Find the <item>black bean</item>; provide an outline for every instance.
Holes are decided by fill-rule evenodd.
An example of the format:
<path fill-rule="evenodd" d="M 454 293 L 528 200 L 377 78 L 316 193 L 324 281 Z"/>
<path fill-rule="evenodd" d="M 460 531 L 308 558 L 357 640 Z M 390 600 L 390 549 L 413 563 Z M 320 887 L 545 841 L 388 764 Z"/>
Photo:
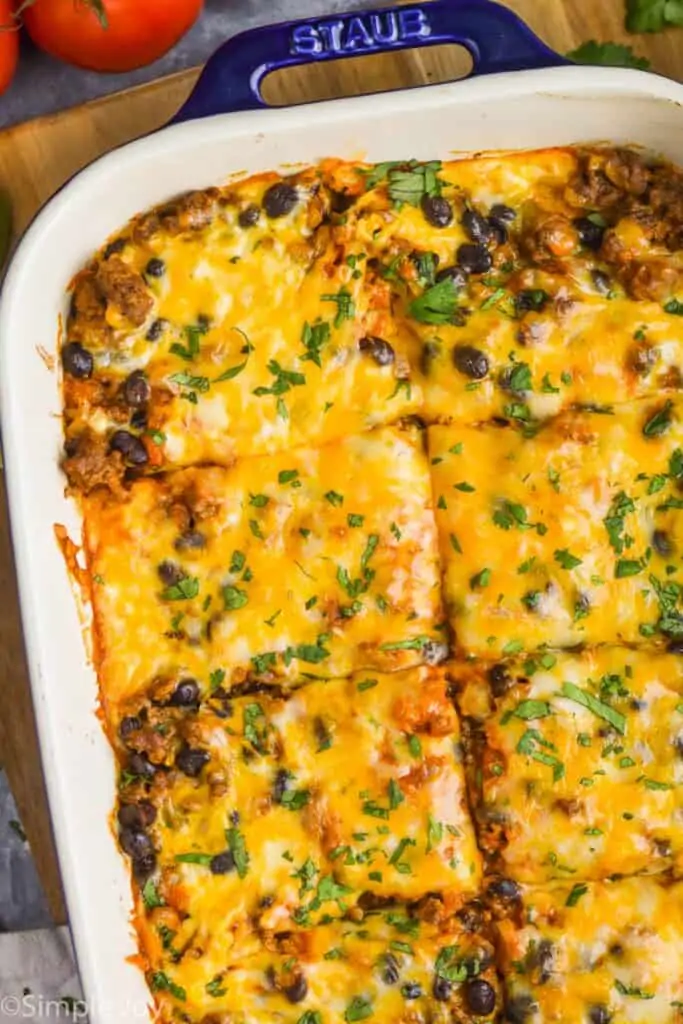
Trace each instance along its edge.
<path fill-rule="evenodd" d="M 197 777 L 210 759 L 210 754 L 204 750 L 195 748 L 183 747 L 176 756 L 175 764 L 178 769 L 186 775 L 190 777 Z"/>
<path fill-rule="evenodd" d="M 431 665 L 437 665 L 447 660 L 450 652 L 449 645 L 445 642 L 433 640 L 426 640 L 422 646 L 422 657 L 426 664 Z"/>
<path fill-rule="evenodd" d="M 400 970 L 398 962 L 395 956 L 391 952 L 384 955 L 384 969 L 383 967 L 382 977 L 385 984 L 392 985 L 398 982 L 400 975 Z"/>
<path fill-rule="evenodd" d="M 531 959 L 534 967 L 538 969 L 538 984 L 545 984 L 550 978 L 553 972 L 555 956 L 552 941 L 543 939 L 538 945 L 535 950 Z"/>
<path fill-rule="evenodd" d="M 473 274 L 481 274 L 486 273 L 492 268 L 492 259 L 491 255 L 483 245 L 470 243 L 461 244 L 457 251 L 456 258 L 459 265 L 466 273 Z"/>
<path fill-rule="evenodd" d="M 683 639 L 673 639 L 668 641 L 667 648 L 668 653 L 683 654 Z"/>
<path fill-rule="evenodd" d="M 138 858 L 145 855 L 154 849 L 151 839 L 145 832 L 128 829 L 122 829 L 119 834 L 119 841 L 122 849 L 133 858 Z"/>
<path fill-rule="evenodd" d="M 432 341 L 427 341 L 422 347 L 420 355 L 420 370 L 424 376 L 428 376 L 431 371 L 432 364 L 440 352 L 440 346 L 436 343 Z"/>
<path fill-rule="evenodd" d="M 515 304 L 517 311 L 521 312 L 532 311 L 541 311 L 547 304 L 550 298 L 547 292 L 542 289 L 522 289 L 515 297 Z"/>
<path fill-rule="evenodd" d="M 289 774 L 287 770 L 281 769 L 277 771 L 274 782 L 272 792 L 273 800 L 278 804 L 282 803 L 283 797 L 288 788 Z"/>
<path fill-rule="evenodd" d="M 136 370 L 127 377 L 123 386 L 124 396 L 128 405 L 135 407 L 140 407 L 145 405 L 149 401 L 151 394 L 151 388 L 148 380 L 145 374 L 142 370 Z"/>
<path fill-rule="evenodd" d="M 483 908 L 478 901 L 472 901 L 457 911 L 456 915 L 466 932 L 473 933 L 479 932 L 483 924 L 482 915 Z"/>
<path fill-rule="evenodd" d="M 349 192 L 330 190 L 330 197 L 331 209 L 334 213 L 343 214 L 353 205 L 357 197 Z"/>
<path fill-rule="evenodd" d="M 129 422 L 132 429 L 140 431 L 146 429 L 148 421 L 147 409 L 145 407 L 140 409 L 135 409 L 131 414 Z"/>
<path fill-rule="evenodd" d="M 504 224 L 494 218 L 488 217 L 489 233 L 489 241 L 493 242 L 496 245 L 502 245 L 506 243 L 508 239 L 508 234 L 507 229 Z"/>
<path fill-rule="evenodd" d="M 489 371 L 490 364 L 487 355 L 479 349 L 471 345 L 456 345 L 452 351 L 452 357 L 455 368 L 463 375 L 475 380 L 480 380 L 486 377 Z"/>
<path fill-rule="evenodd" d="M 119 807 L 117 816 L 119 824 L 124 828 L 139 831 L 143 831 L 154 823 L 157 814 L 156 809 L 149 801 L 143 800 L 134 803 L 122 803 Z"/>
<path fill-rule="evenodd" d="M 187 707 L 199 704 L 200 692 L 198 683 L 193 678 L 186 678 L 179 682 L 169 701 L 169 705 L 175 707 Z"/>
<path fill-rule="evenodd" d="M 447 1001 L 450 999 L 452 992 L 452 983 L 446 978 L 440 975 L 437 975 L 434 980 L 432 992 L 433 992 L 433 997 L 438 1001 Z"/>
<path fill-rule="evenodd" d="M 471 208 L 464 211 L 461 219 L 461 223 L 466 233 L 472 242 L 479 243 L 483 243 L 489 240 L 491 231 L 489 223 L 484 216 L 477 211 Z"/>
<path fill-rule="evenodd" d="M 158 577 L 165 586 L 173 586 L 178 584 L 181 580 L 185 578 L 185 572 L 176 564 L 168 560 L 164 560 L 158 565 L 157 570 Z"/>
<path fill-rule="evenodd" d="M 118 451 L 123 455 L 127 462 L 133 465 L 142 465 L 148 462 L 148 453 L 143 443 L 139 438 L 127 431 L 123 430 L 116 430 L 109 440 L 109 446 L 112 451 Z"/>
<path fill-rule="evenodd" d="M 298 199 L 298 194 L 296 188 L 286 182 L 278 182 L 267 189 L 264 195 L 262 205 L 268 217 L 273 218 L 279 218 L 289 213 L 296 206 Z"/>
<path fill-rule="evenodd" d="M 152 779 L 156 772 L 156 768 L 145 755 L 139 752 L 133 752 L 128 760 L 128 768 L 129 772 L 136 776 L 146 779 Z"/>
<path fill-rule="evenodd" d="M 255 204 L 250 204 L 239 212 L 238 217 L 238 223 L 240 227 L 245 228 L 253 226 L 258 222 L 260 215 L 260 208 Z"/>
<path fill-rule="evenodd" d="M 145 268 L 145 275 L 155 278 L 159 278 L 164 275 L 166 268 L 165 264 L 163 260 L 155 257 L 149 260 Z"/>
<path fill-rule="evenodd" d="M 444 268 L 436 273 L 435 281 L 439 283 L 446 279 L 451 280 L 456 289 L 461 289 L 465 287 L 467 283 L 467 276 L 463 269 L 455 265 L 451 265 Z"/>
<path fill-rule="evenodd" d="M 609 276 L 604 272 L 598 269 L 593 269 L 591 272 L 591 276 L 593 284 L 597 292 L 603 295 L 608 295 L 612 289 L 612 285 Z"/>
<path fill-rule="evenodd" d="M 617 958 L 621 958 L 624 954 L 624 947 L 619 943 L 613 943 L 608 950 L 609 954 Z"/>
<path fill-rule="evenodd" d="M 601 247 L 605 230 L 605 227 L 595 223 L 589 217 L 581 217 L 574 220 L 574 225 L 578 232 L 580 242 L 583 247 L 596 251 Z"/>
<path fill-rule="evenodd" d="M 209 865 L 211 873 L 215 875 L 220 875 L 229 873 L 234 870 L 235 866 L 233 854 L 229 849 L 212 858 Z"/>
<path fill-rule="evenodd" d="M 154 874 L 157 864 L 156 855 L 154 851 L 150 851 L 142 856 L 133 859 L 132 864 L 133 876 L 138 884 L 142 884 L 149 879 L 150 876 Z"/>
<path fill-rule="evenodd" d="M 300 973 L 291 984 L 283 988 L 284 996 L 292 1003 L 298 1003 L 305 999 L 308 992 L 308 985 L 304 975 Z"/>
<path fill-rule="evenodd" d="M 505 224 L 511 224 L 516 218 L 516 211 L 510 207 L 504 204 L 495 204 L 490 208 L 489 218 Z"/>
<path fill-rule="evenodd" d="M 240 823 L 240 815 L 237 810 L 233 810 L 230 815 L 230 821 L 233 826 L 238 826 Z"/>
<path fill-rule="evenodd" d="M 629 705 L 632 710 L 639 711 L 644 710 L 647 706 L 647 701 L 639 698 L 631 698 L 629 701 Z"/>
<path fill-rule="evenodd" d="M 589 1009 L 588 1020 L 589 1024 L 609 1024 L 612 1019 L 612 1015 L 606 1006 L 602 1005 L 594 1005 Z"/>
<path fill-rule="evenodd" d="M 506 1009 L 506 1021 L 510 1024 L 527 1024 L 534 1013 L 536 1009 L 536 1004 L 532 997 L 526 994 L 521 994 L 508 999 Z"/>
<path fill-rule="evenodd" d="M 502 877 L 491 882 L 488 887 L 488 893 L 495 898 L 507 901 L 515 901 L 519 899 L 521 894 L 518 883 L 514 880 Z"/>
<path fill-rule="evenodd" d="M 401 988 L 401 993 L 405 1000 L 412 1000 L 420 998 L 422 995 L 422 989 L 419 983 L 415 982 L 405 982 Z"/>
<path fill-rule="evenodd" d="M 133 733 L 141 729 L 142 725 L 141 719 L 137 716 L 125 716 L 121 721 L 118 729 L 120 738 L 124 740 L 130 736 Z"/>
<path fill-rule="evenodd" d="M 386 366 L 392 364 L 395 360 L 395 353 L 391 344 L 384 339 L 376 336 L 369 335 L 360 339 L 358 344 L 360 351 L 372 358 L 379 366 Z"/>
<path fill-rule="evenodd" d="M 470 1011 L 477 1016 L 485 1016 L 490 1014 L 494 1011 L 496 1003 L 496 992 L 492 985 L 484 979 L 474 979 L 467 982 L 465 990 L 465 1000 Z"/>
<path fill-rule="evenodd" d="M 91 377 L 94 366 L 93 355 L 78 342 L 70 342 L 63 347 L 61 351 L 62 364 L 65 372 L 70 376 L 77 379 L 87 379 Z"/>
<path fill-rule="evenodd" d="M 488 670 L 487 675 L 492 694 L 497 698 L 503 697 L 513 684 L 513 681 L 506 667 L 502 662 L 494 665 Z"/>
<path fill-rule="evenodd" d="M 654 529 L 652 536 L 652 545 L 657 553 L 664 557 L 671 555 L 674 549 L 670 536 L 665 530 L 659 529 Z"/>
<path fill-rule="evenodd" d="M 421 202 L 421 209 L 427 221 L 435 227 L 446 227 L 453 221 L 453 210 L 451 204 L 444 198 L 440 196 L 433 196 L 423 195 Z"/>
<path fill-rule="evenodd" d="M 207 542 L 205 535 L 195 530 L 188 530 L 177 538 L 174 543 L 174 547 L 178 551 L 197 549 L 201 549 L 205 547 Z"/>
<path fill-rule="evenodd" d="M 145 335 L 147 341 L 157 341 L 164 332 L 168 325 L 167 321 L 162 318 L 158 318 L 153 321 Z"/>
<path fill-rule="evenodd" d="M 659 857 L 670 859 L 672 855 L 672 849 L 670 841 L 665 839 L 654 839 L 653 844 L 656 852 Z"/>
<path fill-rule="evenodd" d="M 322 717 L 316 716 L 313 721 L 313 729 L 319 750 L 323 750 L 327 749 L 331 746 L 332 738 L 331 734 L 327 725 Z"/>
<path fill-rule="evenodd" d="M 107 244 L 103 252 L 103 258 L 106 260 L 112 255 L 119 253 L 125 248 L 126 243 L 126 239 L 119 238 Z"/>

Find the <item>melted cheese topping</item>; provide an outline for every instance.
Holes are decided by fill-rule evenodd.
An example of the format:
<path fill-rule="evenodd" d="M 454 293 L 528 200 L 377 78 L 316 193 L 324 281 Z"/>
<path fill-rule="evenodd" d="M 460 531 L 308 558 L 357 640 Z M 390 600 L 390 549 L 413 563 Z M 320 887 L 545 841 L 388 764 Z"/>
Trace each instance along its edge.
<path fill-rule="evenodd" d="M 207 683 L 210 672 L 222 670 L 230 680 L 295 678 L 303 672 L 325 677 L 347 674 L 355 668 L 398 668 L 440 655 L 444 645 L 435 631 L 441 619 L 437 549 L 427 463 L 417 430 L 388 429 L 349 438 L 329 448 L 305 449 L 242 462 L 231 471 L 218 468 L 183 471 L 165 480 L 141 480 L 132 487 L 128 501 L 115 503 L 98 491 L 86 503 L 87 543 L 95 586 L 94 603 L 101 657 L 101 682 L 106 701 L 114 703 L 148 685 L 157 677 L 189 673 Z"/>
<path fill-rule="evenodd" d="M 334 1024 L 371 1018 L 376 1021 L 397 1022 L 421 1019 L 427 1014 L 447 1014 L 449 1020 L 470 1021 L 467 977 L 490 986 L 496 1004 L 489 1013 L 478 1014 L 476 1020 L 486 1024 L 496 1019 L 501 1004 L 491 945 L 483 936 L 467 932 L 455 922 L 443 928 L 407 916 L 400 908 L 391 908 L 361 924 L 335 922 L 267 946 L 252 946 L 239 960 L 223 966 L 208 982 L 201 960 L 181 971 L 173 967 L 155 974 L 161 990 L 170 982 L 183 997 L 181 1001 L 165 990 L 157 996 L 167 1016 L 178 1010 L 199 1019 L 210 1013 L 236 1024 L 245 1024 L 257 1020 L 312 1024 L 323 1020 Z M 442 994 L 439 1001 L 432 1000 L 434 985 Z M 296 1002 L 287 997 L 286 990 L 296 993 Z"/>
<path fill-rule="evenodd" d="M 354 1024 L 466 1024 L 501 1020 L 494 939 L 508 989 L 505 1018 L 518 1024 L 674 1024 L 683 1008 L 682 886 L 668 881 L 683 870 L 681 676 L 676 655 L 683 637 L 683 402 L 678 396 L 683 378 L 683 173 L 628 151 L 565 148 L 446 162 L 363 165 L 328 160 L 285 179 L 271 173 L 180 197 L 134 219 L 75 277 L 64 345 L 65 474 L 83 506 L 100 685 L 108 727 L 120 757 L 118 838 L 133 862 L 137 931 L 162 1020 L 206 1024 Z M 461 661 L 437 668 L 449 655 L 449 623 Z"/>
<path fill-rule="evenodd" d="M 213 977 L 235 967 L 253 944 L 250 929 L 290 933 L 346 914 L 361 901 L 412 901 L 438 892 L 451 910 L 459 908 L 463 895 L 477 893 L 482 871 L 466 803 L 457 716 L 447 695 L 444 670 L 423 668 L 392 675 L 364 675 L 306 686 L 287 701 L 258 694 L 225 703 L 216 697 L 187 724 L 176 712 L 165 712 L 166 761 L 171 773 L 158 783 L 155 840 L 160 853 L 161 882 L 157 895 L 164 908 L 151 913 L 141 932 L 152 964 L 193 992 L 192 1001 L 201 1000 L 205 1011 L 214 1006 L 204 990 Z M 189 778 L 177 767 L 179 753 L 189 745 L 208 754 L 202 776 Z M 225 873 L 217 873 L 212 858 L 232 850 L 234 862 Z M 182 967 L 175 968 L 178 950 L 185 950 Z M 175 935 L 165 942 L 169 926 Z"/>
<path fill-rule="evenodd" d="M 480 721 L 476 777 L 473 781 L 482 843 L 493 863 L 504 874 L 531 883 L 575 874 L 580 880 L 683 868 L 683 764 L 680 751 L 683 746 L 683 671 L 678 657 L 614 648 L 601 648 L 579 654 L 545 654 L 505 667 L 503 695 L 482 700 L 488 689 L 486 674 L 480 669 L 458 668 L 463 687 L 460 699 L 463 713 Z"/>
<path fill-rule="evenodd" d="M 494 656 L 542 646 L 567 647 L 580 643 L 635 642 L 657 635 L 678 636 L 683 624 L 679 609 L 683 531 L 679 483 L 683 469 L 683 408 L 679 401 L 621 407 L 609 413 L 584 413 L 554 420 L 532 439 L 509 427 L 430 427 L 430 448 L 442 558 L 446 566 L 445 585 L 447 607 L 461 650 Z"/>
<path fill-rule="evenodd" d="M 517 925 L 511 919 L 500 923 L 502 951 L 508 978 L 508 1006 L 519 1008 L 519 1016 L 530 1024 L 588 1021 L 602 1019 L 621 1024 L 678 1024 L 683 996 L 683 886 L 640 878 L 600 883 L 565 882 L 544 888 L 524 888 L 521 919 Z"/>

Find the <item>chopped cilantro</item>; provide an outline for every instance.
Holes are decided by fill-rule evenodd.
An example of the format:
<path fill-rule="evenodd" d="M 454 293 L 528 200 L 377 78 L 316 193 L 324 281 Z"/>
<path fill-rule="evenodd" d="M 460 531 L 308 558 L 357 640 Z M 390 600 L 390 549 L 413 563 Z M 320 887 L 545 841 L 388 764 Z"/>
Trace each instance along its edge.
<path fill-rule="evenodd" d="M 567 549 L 558 549 L 554 551 L 554 559 L 561 567 L 567 570 L 570 570 L 582 564 L 582 559 L 578 558 L 570 553 Z"/>
<path fill-rule="evenodd" d="M 333 302 L 337 305 L 337 310 L 333 324 L 335 328 L 339 328 L 345 320 L 353 320 L 356 312 L 354 299 L 350 292 L 343 286 L 337 294 L 322 294 L 320 297 L 321 301 L 329 302 Z"/>
<path fill-rule="evenodd" d="M 195 598 L 199 592 L 199 581 L 197 577 L 184 577 L 177 582 L 165 588 L 161 594 L 161 598 L 166 601 L 187 600 Z"/>

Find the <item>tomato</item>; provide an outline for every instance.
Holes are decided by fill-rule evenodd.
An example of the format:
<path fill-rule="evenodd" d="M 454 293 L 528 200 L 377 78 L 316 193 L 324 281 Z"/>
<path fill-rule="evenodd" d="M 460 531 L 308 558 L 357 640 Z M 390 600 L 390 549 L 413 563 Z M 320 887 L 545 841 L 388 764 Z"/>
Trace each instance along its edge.
<path fill-rule="evenodd" d="M 149 64 L 164 54 L 186 33 L 202 10 L 202 0 L 33 0 L 23 10 L 24 23 L 33 41 L 41 48 L 54 56 L 77 66 L 98 71 L 123 72 Z"/>
<path fill-rule="evenodd" d="M 0 0 L 0 93 L 4 92 L 11 82 L 17 66 L 19 49 L 19 26 L 13 15 L 13 5 L 11 0 Z"/>

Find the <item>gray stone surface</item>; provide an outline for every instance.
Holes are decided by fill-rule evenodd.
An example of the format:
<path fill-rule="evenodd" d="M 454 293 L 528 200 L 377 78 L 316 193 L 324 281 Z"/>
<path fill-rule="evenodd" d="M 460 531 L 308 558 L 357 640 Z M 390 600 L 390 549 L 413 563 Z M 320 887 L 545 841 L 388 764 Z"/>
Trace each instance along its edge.
<path fill-rule="evenodd" d="M 0 769 L 0 932 L 46 927 L 52 923 L 47 905 L 28 846 L 22 837 L 17 811 L 4 772 Z"/>
<path fill-rule="evenodd" d="M 378 0 L 260 0 L 205 0 L 205 11 L 197 23 L 172 51 L 152 65 L 127 74 L 105 75 L 80 70 L 53 59 L 38 50 L 26 39 L 22 44 L 22 57 L 16 77 L 9 89 L 0 99 L 0 127 L 8 126 L 43 114 L 47 114 L 205 62 L 209 55 L 229 36 L 257 25 L 295 18 L 310 17 L 375 6 Z"/>

